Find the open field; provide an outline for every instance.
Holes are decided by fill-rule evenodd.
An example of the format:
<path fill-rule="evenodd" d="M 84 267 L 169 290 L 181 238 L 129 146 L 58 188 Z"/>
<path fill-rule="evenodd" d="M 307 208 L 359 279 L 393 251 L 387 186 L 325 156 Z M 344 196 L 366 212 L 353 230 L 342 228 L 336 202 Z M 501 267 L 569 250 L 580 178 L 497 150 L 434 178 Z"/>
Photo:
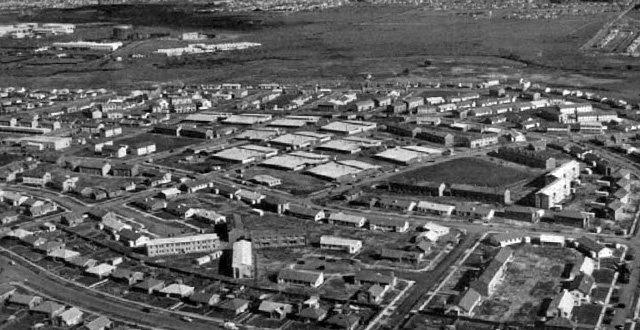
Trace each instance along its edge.
<path fill-rule="evenodd" d="M 453 160 L 444 162 L 434 165 L 426 166 L 404 173 L 392 177 L 389 181 L 409 182 L 413 183 L 426 182 L 440 182 L 477 185 L 479 186 L 498 187 L 504 186 L 532 178 L 537 174 L 533 171 L 527 171 L 519 168 L 503 166 L 485 160 L 474 158 L 459 158 Z"/>
<path fill-rule="evenodd" d="M 200 139 L 180 138 L 157 134 L 147 133 L 142 134 L 117 140 L 114 140 L 114 145 L 124 144 L 127 145 L 133 145 L 137 143 L 146 142 L 154 142 L 156 145 L 156 152 L 161 152 L 173 149 L 187 146 L 199 143 L 206 142 Z"/>
<path fill-rule="evenodd" d="M 548 68 L 561 68 L 570 72 L 550 72 L 550 82 L 557 83 L 553 78 L 575 75 L 577 79 L 607 78 L 597 87 L 606 88 L 609 82 L 623 82 L 638 79 L 637 65 L 627 59 L 596 58 L 581 54 L 577 49 L 596 33 L 610 15 L 563 17 L 552 20 L 512 20 L 500 18 L 479 19 L 423 10 L 418 6 L 376 6 L 360 4 L 355 6 L 311 12 L 285 13 L 256 12 L 237 15 L 191 13 L 168 6 L 146 6 L 89 7 L 70 10 L 52 10 L 23 17 L 0 17 L 0 21 L 63 21 L 73 23 L 133 24 L 145 31 L 152 30 L 175 33 L 196 30 L 230 36 L 240 41 L 260 42 L 264 45 L 257 49 L 161 63 L 165 60 L 148 59 L 120 63 L 118 67 L 96 61 L 81 71 L 63 65 L 48 73 L 27 78 L 21 65 L 12 66 L 3 75 L 7 84 L 34 85 L 48 85 L 54 82 L 87 88 L 94 86 L 117 88 L 130 85 L 147 84 L 160 81 L 207 82 L 214 80 L 259 81 L 298 81 L 304 79 L 320 82 L 337 81 L 360 77 L 365 72 L 370 72 L 378 79 L 416 79 L 441 75 L 468 77 L 480 74 L 529 75 L 529 67 L 537 73 Z M 117 53 L 124 58 L 141 46 L 134 46 Z M 425 58 L 432 61 L 432 66 L 424 67 Z"/>

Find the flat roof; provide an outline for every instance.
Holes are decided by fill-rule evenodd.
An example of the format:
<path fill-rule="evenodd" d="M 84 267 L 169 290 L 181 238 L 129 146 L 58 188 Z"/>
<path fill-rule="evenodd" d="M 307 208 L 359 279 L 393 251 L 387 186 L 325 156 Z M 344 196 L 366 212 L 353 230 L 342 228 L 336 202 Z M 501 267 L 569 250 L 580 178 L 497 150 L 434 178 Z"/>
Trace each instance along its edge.
<path fill-rule="evenodd" d="M 310 173 L 320 177 L 335 180 L 343 176 L 348 175 L 354 175 L 358 174 L 367 169 L 378 168 L 375 166 L 360 162 L 354 161 L 352 162 L 363 163 L 350 165 L 349 163 L 345 163 L 331 162 L 317 166 L 307 171 Z"/>
<path fill-rule="evenodd" d="M 330 150 L 334 150 L 348 152 L 358 152 L 362 149 L 361 148 L 358 143 L 344 140 L 334 140 L 327 142 L 319 146 L 320 148 Z"/>
<path fill-rule="evenodd" d="M 242 114 L 240 115 L 233 115 L 223 120 L 224 123 L 231 124 L 251 125 L 259 123 L 263 123 L 272 119 L 272 116 L 267 114 Z"/>
<path fill-rule="evenodd" d="M 147 247 L 148 246 L 177 243 L 185 243 L 202 241 L 209 240 L 219 240 L 218 234 L 198 234 L 200 235 L 195 235 L 179 237 L 163 238 L 152 239 L 147 243 Z"/>
<path fill-rule="evenodd" d="M 373 129 L 377 127 L 376 123 L 360 121 L 336 121 L 321 127 L 324 130 L 337 132 L 348 133 L 352 133 L 365 131 Z"/>
<path fill-rule="evenodd" d="M 256 157 L 262 157 L 264 154 L 264 152 L 248 149 L 243 149 L 235 147 L 234 148 L 226 149 L 218 152 L 212 155 L 214 157 L 225 160 L 242 161 L 250 159 Z"/>
<path fill-rule="evenodd" d="M 299 119 L 276 119 L 268 124 L 268 126 L 292 127 L 302 127 L 308 124 L 309 123 L 305 120 Z"/>
<path fill-rule="evenodd" d="M 270 139 L 270 138 L 278 135 L 280 131 L 277 129 L 262 129 L 258 130 L 254 129 L 250 129 L 236 135 L 235 138 L 238 139 L 259 140 L 261 141 Z"/>
<path fill-rule="evenodd" d="M 425 157 L 430 155 L 429 153 L 411 150 L 405 148 L 398 147 L 386 150 L 375 155 L 380 158 L 397 162 L 401 162 L 406 163 L 419 158 Z"/>
<path fill-rule="evenodd" d="M 317 138 L 312 137 L 303 135 L 295 134 L 286 134 L 277 137 L 269 141 L 275 143 L 284 145 L 295 146 L 303 145 L 309 143 L 317 142 Z"/>
<path fill-rule="evenodd" d="M 300 167 L 305 167 L 309 165 L 321 164 L 329 160 L 329 156 L 311 154 L 315 157 L 306 157 L 301 155 L 289 154 L 271 158 L 266 160 L 262 162 L 262 165 L 282 168 L 292 170 L 296 169 Z"/>

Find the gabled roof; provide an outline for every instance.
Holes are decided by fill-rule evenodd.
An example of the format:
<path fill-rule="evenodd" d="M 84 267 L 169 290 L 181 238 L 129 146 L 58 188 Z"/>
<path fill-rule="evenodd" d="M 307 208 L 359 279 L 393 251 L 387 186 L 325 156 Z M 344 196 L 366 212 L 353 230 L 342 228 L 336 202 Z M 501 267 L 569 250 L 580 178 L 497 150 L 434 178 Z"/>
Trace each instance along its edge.
<path fill-rule="evenodd" d="M 316 320 L 320 320 L 324 317 L 326 316 L 327 312 L 328 311 L 322 308 L 304 308 L 298 313 L 298 317 L 306 319 Z"/>
<path fill-rule="evenodd" d="M 83 312 L 79 310 L 79 309 L 75 307 L 72 307 L 62 312 L 59 316 L 62 320 L 64 322 L 83 316 Z"/>
<path fill-rule="evenodd" d="M 155 289 L 161 286 L 164 286 L 164 281 L 153 278 L 149 278 L 135 285 L 134 287 L 139 289 L 146 290 Z"/>
<path fill-rule="evenodd" d="M 33 310 L 31 311 L 49 314 L 51 315 L 52 314 L 63 311 L 65 308 L 65 306 L 52 301 L 46 301 L 30 309 Z"/>
<path fill-rule="evenodd" d="M 592 288 L 595 283 L 595 279 L 591 276 L 583 273 L 581 273 L 571 282 L 569 286 L 569 290 L 572 291 L 576 290 L 586 295 L 590 293 Z"/>
<path fill-rule="evenodd" d="M 219 305 L 218 307 L 222 309 L 235 311 L 248 305 L 250 301 L 242 299 L 236 298 L 224 302 L 220 304 Z"/>
<path fill-rule="evenodd" d="M 467 312 L 471 312 L 477 303 L 481 298 L 481 294 L 476 291 L 475 289 L 471 288 L 470 287 L 464 294 L 460 296 L 457 304 L 460 308 Z"/>
<path fill-rule="evenodd" d="M 586 250 L 596 252 L 596 253 L 601 251 L 601 250 L 605 249 L 605 247 L 588 237 L 584 236 L 583 236 L 576 240 L 576 241 L 579 245 L 579 247 L 586 249 Z"/>
<path fill-rule="evenodd" d="M 379 272 L 372 270 L 361 270 L 355 274 L 355 281 L 361 281 L 380 284 L 390 285 L 395 281 L 395 276 L 391 275 L 385 275 Z"/>

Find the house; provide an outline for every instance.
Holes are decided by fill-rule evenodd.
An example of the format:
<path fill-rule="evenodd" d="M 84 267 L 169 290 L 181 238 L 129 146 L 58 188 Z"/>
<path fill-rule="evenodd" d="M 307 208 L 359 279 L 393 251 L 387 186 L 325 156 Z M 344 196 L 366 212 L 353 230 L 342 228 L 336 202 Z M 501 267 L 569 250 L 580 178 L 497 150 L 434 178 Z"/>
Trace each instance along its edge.
<path fill-rule="evenodd" d="M 378 207 L 386 209 L 390 209 L 405 212 L 409 212 L 414 210 L 416 203 L 412 201 L 392 199 L 393 198 L 382 198 L 377 201 Z"/>
<path fill-rule="evenodd" d="M 384 295 L 388 290 L 388 287 L 384 287 L 379 285 L 372 285 L 362 289 L 356 293 L 356 300 L 364 303 L 371 304 L 379 304 L 382 302 Z"/>
<path fill-rule="evenodd" d="M 285 268 L 281 270 L 278 274 L 277 281 L 280 284 L 290 284 L 306 286 L 316 288 L 320 286 L 324 281 L 324 274 L 321 272 L 317 272 L 303 271 L 292 269 Z"/>
<path fill-rule="evenodd" d="M 489 240 L 492 244 L 496 246 L 505 247 L 511 245 L 523 243 L 530 242 L 530 237 L 525 235 L 521 235 L 513 233 L 495 233 L 490 236 Z"/>
<path fill-rule="evenodd" d="M 71 307 L 58 315 L 58 320 L 59 324 L 63 326 L 70 327 L 80 324 L 82 320 L 83 314 L 84 313 L 75 307 Z"/>
<path fill-rule="evenodd" d="M 47 315 L 46 316 L 51 319 L 61 314 L 65 310 L 65 306 L 52 301 L 46 301 L 38 305 L 30 308 L 30 311 L 34 313 Z"/>
<path fill-rule="evenodd" d="M 331 224 L 346 226 L 350 227 L 361 228 L 365 225 L 366 221 L 365 217 L 353 215 L 346 214 L 339 212 L 341 213 L 333 213 L 329 216 L 328 221 Z"/>
<path fill-rule="evenodd" d="M 112 166 L 108 163 L 98 162 L 81 162 L 76 168 L 78 172 L 86 174 L 102 176 L 107 176 Z"/>
<path fill-rule="evenodd" d="M 96 276 L 101 279 L 110 275 L 117 269 L 113 266 L 106 263 L 103 263 L 86 269 L 85 272 L 88 274 Z"/>
<path fill-rule="evenodd" d="M 58 250 L 64 250 L 65 248 L 65 243 L 57 241 L 47 241 L 37 246 L 35 246 L 35 249 L 44 253 L 47 255 L 49 255 L 53 253 Z"/>
<path fill-rule="evenodd" d="M 88 211 L 87 210 L 87 214 L 92 220 L 101 221 L 109 220 L 113 220 L 117 219 L 117 217 L 115 213 L 99 208 L 93 208 Z"/>
<path fill-rule="evenodd" d="M 395 249 L 383 248 L 378 256 L 382 259 L 385 259 L 395 261 L 404 262 L 408 262 L 416 264 L 420 262 L 424 257 L 424 253 L 420 252 L 412 251 L 407 251 Z"/>
<path fill-rule="evenodd" d="M 144 279 L 144 273 L 132 271 L 124 268 L 118 268 L 110 275 L 115 281 L 125 283 L 130 286 L 136 284 Z"/>
<path fill-rule="evenodd" d="M 151 294 L 155 292 L 158 292 L 163 289 L 165 285 L 164 281 L 153 278 L 148 278 L 134 285 L 132 289 L 136 290 L 148 293 L 146 294 Z"/>
<path fill-rule="evenodd" d="M 596 287 L 595 280 L 592 276 L 587 274 L 581 273 L 575 277 L 573 281 L 570 282 L 567 289 L 572 296 L 575 303 L 579 305 L 590 302 L 591 298 L 591 291 Z"/>
<path fill-rule="evenodd" d="M 49 183 L 49 186 L 54 189 L 64 193 L 72 191 L 76 188 L 76 185 L 79 179 L 78 177 L 62 176 L 64 177 L 53 177 Z"/>
<path fill-rule="evenodd" d="M 147 197 L 145 198 L 139 199 L 132 202 L 133 205 L 139 208 L 148 212 L 155 212 L 163 209 L 167 207 L 167 203 L 165 200 L 157 198 Z"/>
<path fill-rule="evenodd" d="M 302 321 L 306 323 L 311 321 L 314 322 L 319 322 L 323 320 L 327 317 L 328 313 L 329 312 L 325 309 L 318 307 L 306 307 L 308 308 L 303 308 L 297 315 L 298 318 L 304 320 Z"/>
<path fill-rule="evenodd" d="M 91 321 L 85 322 L 84 326 L 83 326 L 82 330 L 106 330 L 110 328 L 112 324 L 111 320 L 104 316 L 99 316 L 99 317 Z"/>
<path fill-rule="evenodd" d="M 544 210 L 536 208 L 520 206 L 516 205 L 508 206 L 504 211 L 504 218 L 528 222 L 534 223 L 538 223 L 544 214 Z"/>
<path fill-rule="evenodd" d="M 77 267 L 83 269 L 85 269 L 93 267 L 97 264 L 97 260 L 85 256 L 81 256 L 79 255 L 75 257 L 67 260 L 65 260 L 69 265 Z"/>
<path fill-rule="evenodd" d="M 369 228 L 372 230 L 382 231 L 399 232 L 405 232 L 409 229 L 409 225 L 408 221 L 399 219 L 395 219 L 387 218 L 389 219 L 379 218 L 369 219 Z"/>
<path fill-rule="evenodd" d="M 26 307 L 30 309 L 42 303 L 43 299 L 38 296 L 22 294 L 18 293 L 14 293 L 8 300 L 8 304 L 22 307 Z"/>
<path fill-rule="evenodd" d="M 255 205 L 260 203 L 266 196 L 259 193 L 243 189 L 241 189 L 237 192 L 236 196 L 241 200 L 251 205 Z"/>
<path fill-rule="evenodd" d="M 139 173 L 139 166 L 140 165 L 136 164 L 118 163 L 120 164 L 116 164 L 111 167 L 111 171 L 113 176 L 128 177 L 134 177 L 138 175 Z"/>
<path fill-rule="evenodd" d="M 185 298 L 190 296 L 195 292 L 195 288 L 191 286 L 183 285 L 185 284 L 174 283 L 160 290 L 160 293 L 162 293 L 168 296 L 180 298 Z"/>
<path fill-rule="evenodd" d="M 587 256 L 594 259 L 608 258 L 613 256 L 613 252 L 611 249 L 604 246 L 598 243 L 592 239 L 586 236 L 582 236 L 574 242 L 577 247 L 577 250 L 581 252 Z"/>
<path fill-rule="evenodd" d="M 596 263 L 592 258 L 588 257 L 584 257 L 579 269 L 579 272 L 588 275 L 592 275 L 593 272 L 596 268 Z"/>
<path fill-rule="evenodd" d="M 287 314 L 292 313 L 292 306 L 289 304 L 280 303 L 271 301 L 262 301 L 258 308 L 259 312 L 267 315 L 269 318 L 274 319 L 282 320 L 282 319 L 286 318 Z"/>
<path fill-rule="evenodd" d="M 35 170 L 31 171 L 22 173 L 22 180 L 23 184 L 43 187 L 49 183 L 52 179 L 51 173 L 46 171 Z"/>
<path fill-rule="evenodd" d="M 220 300 L 220 296 L 219 294 L 209 293 L 203 291 L 201 292 L 196 292 L 189 297 L 188 299 L 189 301 L 198 305 L 211 306 L 216 305 Z"/>
<path fill-rule="evenodd" d="M 249 301 L 243 299 L 236 298 L 228 300 L 219 304 L 217 307 L 224 312 L 232 313 L 234 315 L 238 315 L 248 311 L 249 305 Z"/>
<path fill-rule="evenodd" d="M 453 212 L 455 210 L 455 206 L 449 205 L 430 202 L 424 201 L 419 201 L 416 206 L 415 210 L 418 212 L 438 215 L 441 216 L 450 216 Z"/>
<path fill-rule="evenodd" d="M 339 313 L 341 314 L 336 314 L 332 316 L 328 319 L 326 321 L 327 324 L 337 329 L 354 330 L 359 326 L 361 320 L 359 316 L 351 314 L 347 314 Z"/>
<path fill-rule="evenodd" d="M 211 187 L 212 186 L 212 182 L 208 180 L 190 180 L 192 181 L 187 181 L 182 184 L 180 188 L 182 190 L 188 193 L 194 193 Z"/>
<path fill-rule="evenodd" d="M 397 283 L 397 278 L 392 271 L 389 275 L 382 274 L 381 272 L 374 270 L 368 270 L 364 269 L 357 272 L 354 277 L 354 283 L 357 285 L 374 285 L 387 286 L 393 289 Z"/>
<path fill-rule="evenodd" d="M 447 314 L 453 312 L 460 316 L 466 316 L 470 317 L 473 316 L 473 311 L 478 305 L 482 299 L 482 295 L 472 288 L 466 290 L 463 294 L 459 295 L 457 301 L 454 306 L 453 306 L 447 310 Z"/>
<path fill-rule="evenodd" d="M 575 304 L 574 300 L 571 294 L 567 290 L 563 290 L 562 292 L 558 293 L 556 297 L 552 300 L 547 310 L 546 315 L 547 317 L 551 317 L 570 318 Z"/>
<path fill-rule="evenodd" d="M 358 253 L 362 248 L 363 245 L 361 240 L 348 239 L 334 236 L 322 235 L 320 241 L 321 248 L 325 249 L 338 250 L 342 250 L 348 253 L 353 254 Z"/>
<path fill-rule="evenodd" d="M 312 220 L 317 222 L 325 218 L 325 212 L 322 210 L 318 210 L 311 208 L 294 204 L 290 204 L 288 211 L 287 209 L 287 214 L 298 218 Z"/>

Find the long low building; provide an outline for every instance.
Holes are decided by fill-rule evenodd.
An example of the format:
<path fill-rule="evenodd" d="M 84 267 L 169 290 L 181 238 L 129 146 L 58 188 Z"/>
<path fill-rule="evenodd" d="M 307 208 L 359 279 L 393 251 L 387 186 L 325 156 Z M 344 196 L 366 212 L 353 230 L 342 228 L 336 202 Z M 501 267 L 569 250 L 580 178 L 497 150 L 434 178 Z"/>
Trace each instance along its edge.
<path fill-rule="evenodd" d="M 259 160 L 272 157 L 278 154 L 278 150 L 277 149 L 265 147 L 254 145 L 246 145 L 223 150 L 216 153 L 212 155 L 212 157 L 220 160 L 237 163 L 247 164 Z"/>
<path fill-rule="evenodd" d="M 342 250 L 348 253 L 353 254 L 358 253 L 362 249 L 363 245 L 362 240 L 357 240 L 338 237 L 335 236 L 323 235 L 320 241 L 321 248 L 325 249 L 338 250 Z"/>
<path fill-rule="evenodd" d="M 299 171 L 311 165 L 316 165 L 328 162 L 330 158 L 328 155 L 323 155 L 301 151 L 297 151 L 289 154 L 275 157 L 266 160 L 261 163 L 262 166 L 291 171 Z"/>
<path fill-rule="evenodd" d="M 167 255 L 176 255 L 192 253 L 207 252 L 211 252 L 220 248 L 220 240 L 217 234 L 200 234 L 200 235 L 166 238 L 153 239 L 148 242 L 146 248 L 147 255 L 153 257 Z"/>
<path fill-rule="evenodd" d="M 378 166 L 354 160 L 347 160 L 345 161 L 330 162 L 315 167 L 307 171 L 308 173 L 321 178 L 336 181 L 352 181 L 361 175 L 365 175 L 380 168 Z"/>
<path fill-rule="evenodd" d="M 347 135 L 351 135 L 371 131 L 376 129 L 377 124 L 373 122 L 355 121 L 348 120 L 346 121 L 339 121 L 333 122 L 321 127 L 321 129 L 325 131 L 343 134 Z"/>
<path fill-rule="evenodd" d="M 19 143 L 24 147 L 35 147 L 42 150 L 43 149 L 61 150 L 70 147 L 72 139 L 67 137 L 47 136 L 31 136 L 29 137 L 25 137 L 18 139 Z"/>
<path fill-rule="evenodd" d="M 407 146 L 403 147 L 398 147 L 391 149 L 389 149 L 375 155 L 377 158 L 391 162 L 405 165 L 414 163 L 419 162 L 429 157 L 441 155 L 444 151 L 440 149 L 423 147 L 419 146 Z"/>

